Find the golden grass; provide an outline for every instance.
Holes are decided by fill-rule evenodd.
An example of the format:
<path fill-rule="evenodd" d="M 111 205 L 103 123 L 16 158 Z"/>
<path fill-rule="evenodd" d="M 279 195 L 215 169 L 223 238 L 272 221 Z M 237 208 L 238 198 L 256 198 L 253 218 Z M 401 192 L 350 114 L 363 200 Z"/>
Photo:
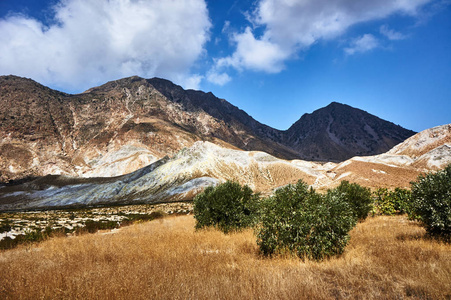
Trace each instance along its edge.
<path fill-rule="evenodd" d="M 190 216 L 182 216 L 128 226 L 113 234 L 99 234 L 64 238 L 55 238 L 37 245 L 20 247 L 0 253 L 0 299 L 342 299 L 447 299 L 451 298 L 451 245 L 425 239 L 423 229 L 401 217 L 376 217 L 359 224 L 352 232 L 351 240 L 343 256 L 322 262 L 303 261 L 293 258 L 262 258 L 258 254 L 255 238 L 252 231 L 226 235 L 214 230 L 194 232 L 194 219 Z"/>

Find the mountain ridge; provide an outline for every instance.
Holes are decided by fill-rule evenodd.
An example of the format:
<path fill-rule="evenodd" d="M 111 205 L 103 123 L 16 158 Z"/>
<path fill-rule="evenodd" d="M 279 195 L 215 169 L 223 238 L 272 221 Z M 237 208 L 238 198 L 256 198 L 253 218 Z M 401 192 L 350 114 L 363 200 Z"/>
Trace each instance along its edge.
<path fill-rule="evenodd" d="M 334 160 L 340 161 L 355 155 L 360 150 L 357 146 L 351 152 L 347 152 L 333 143 L 332 135 L 325 134 L 323 127 L 315 125 L 320 121 L 313 121 L 308 131 L 311 136 L 320 136 L 317 140 L 306 139 L 298 125 L 319 113 L 305 114 L 286 131 L 277 130 L 259 122 L 237 107 L 211 93 L 193 90 L 186 90 L 167 80 L 159 78 L 146 79 L 134 76 L 108 82 L 79 94 L 68 94 L 50 89 L 32 80 L 10 75 L 0 77 L 0 167 L 0 182 L 31 176 L 40 176 L 50 174 L 64 174 L 74 176 L 116 176 L 132 172 L 168 155 L 172 156 L 182 149 L 191 146 L 198 141 L 209 141 L 230 149 L 254 150 L 263 151 L 280 158 L 289 159 Z M 414 133 L 403 129 L 401 136 L 393 134 L 382 137 L 378 142 L 388 140 L 393 144 L 400 142 Z M 368 155 L 384 152 L 385 147 L 367 149 Z M 335 102 L 336 111 L 340 111 L 344 106 Z M 324 153 L 316 149 L 333 149 Z M 358 110 L 350 107 L 351 115 Z M 357 134 L 362 134 L 362 130 L 353 130 Z M 353 134 L 344 126 L 340 128 Z M 314 132 L 319 127 L 323 132 Z M 399 125 L 392 130 L 400 130 Z M 334 152 L 341 155 L 333 157 Z M 345 132 L 343 136 L 350 139 Z"/>

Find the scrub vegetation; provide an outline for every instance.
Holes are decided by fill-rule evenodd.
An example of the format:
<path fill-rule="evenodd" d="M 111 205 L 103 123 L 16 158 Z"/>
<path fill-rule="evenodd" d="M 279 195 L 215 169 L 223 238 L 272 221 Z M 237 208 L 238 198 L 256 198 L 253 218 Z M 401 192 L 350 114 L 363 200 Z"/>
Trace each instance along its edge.
<path fill-rule="evenodd" d="M 425 175 L 420 175 L 417 181 L 412 183 L 411 211 L 411 215 L 418 218 L 422 223 L 429 235 L 443 239 L 448 242 L 451 242 L 451 163 L 443 170 Z"/>
<path fill-rule="evenodd" d="M 78 235 L 86 233 L 94 233 L 100 230 L 108 230 L 115 229 L 135 223 L 161 218 L 167 215 L 178 214 L 188 214 L 192 212 L 192 203 L 169 203 L 167 204 L 121 206 L 84 209 L 57 210 L 41 211 L 9 212 L 0 213 L 0 249 L 11 249 L 21 244 L 28 243 L 39 242 L 55 236 L 69 236 Z"/>
<path fill-rule="evenodd" d="M 212 226 L 217 228 L 225 233 L 235 231 L 254 226 L 258 220 L 259 208 L 259 196 L 253 193 L 252 189 L 247 186 L 241 186 L 239 183 L 228 181 L 215 187 L 208 187 L 201 193 L 194 198 L 194 216 L 196 219 L 196 228 L 199 229 L 206 227 Z"/>
<path fill-rule="evenodd" d="M 127 226 L 111 234 L 100 233 L 70 237 L 56 237 L 34 245 L 22 245 L 14 249 L 0 252 L 0 299 L 7 299 L 222 299 L 411 299 L 448 299 L 451 295 L 451 245 L 427 237 L 426 232 L 416 221 L 410 221 L 404 216 L 382 216 L 370 217 L 350 231 L 350 241 L 342 255 L 321 261 L 301 260 L 290 256 L 278 255 L 267 259 L 260 254 L 252 229 L 226 234 L 216 229 L 195 230 L 195 219 L 191 216 L 177 216 Z"/>
<path fill-rule="evenodd" d="M 293 254 L 303 259 L 311 259 L 320 260 L 343 252 L 349 240 L 349 232 L 354 226 L 357 220 L 349 206 L 344 199 L 342 194 L 336 191 L 330 191 L 324 195 L 320 194 L 309 188 L 302 180 L 295 185 L 289 185 L 283 188 L 276 190 L 274 195 L 262 201 L 262 214 L 261 221 L 257 229 L 257 242 L 263 254 L 269 256 L 276 254 Z"/>
<path fill-rule="evenodd" d="M 105 229 L 93 235 L 76 235 L 68 238 L 63 234 L 52 234 L 52 238 L 39 238 L 40 242 L 20 244 L 14 249 L 0 251 L 0 299 L 74 298 L 141 299 L 155 298 L 164 299 L 344 299 L 451 299 L 451 245 L 449 241 L 451 165 L 444 170 L 421 176 L 412 185 L 412 191 L 397 189 L 392 191 L 381 189 L 372 192 L 354 183 L 344 182 L 338 187 L 321 194 L 310 188 L 303 181 L 278 189 L 272 196 L 261 199 L 248 187 L 231 182 L 207 189 L 194 200 L 194 216 L 167 216 L 161 212 L 156 217 L 166 216 L 157 221 L 143 222 L 155 218 L 141 219 L 126 227 L 111 231 L 107 223 L 103 229 L 93 223 L 94 231 Z M 11 220 L 4 219 L 0 229 L 5 232 L 13 227 Z M 38 231 L 42 235 L 50 233 L 45 229 Z M 26 233 L 23 239 L 31 239 L 31 233 Z M 89 220 L 84 227 L 89 232 Z"/>

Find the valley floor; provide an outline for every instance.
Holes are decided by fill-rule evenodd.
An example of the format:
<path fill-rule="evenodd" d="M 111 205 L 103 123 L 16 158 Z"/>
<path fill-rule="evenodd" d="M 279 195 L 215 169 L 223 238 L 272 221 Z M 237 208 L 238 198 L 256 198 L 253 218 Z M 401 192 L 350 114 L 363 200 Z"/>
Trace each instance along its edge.
<path fill-rule="evenodd" d="M 401 216 L 369 218 L 352 230 L 350 243 L 341 257 L 321 262 L 303 261 L 291 257 L 263 258 L 259 255 L 254 235 L 251 230 L 226 236 L 217 230 L 194 231 L 195 222 L 192 216 L 173 216 L 163 219 L 131 225 L 110 233 L 53 238 L 39 244 L 22 245 L 15 249 L 0 251 L 0 299 L 268 299 L 449 299 L 451 295 L 451 245 L 426 239 L 423 228 Z"/>

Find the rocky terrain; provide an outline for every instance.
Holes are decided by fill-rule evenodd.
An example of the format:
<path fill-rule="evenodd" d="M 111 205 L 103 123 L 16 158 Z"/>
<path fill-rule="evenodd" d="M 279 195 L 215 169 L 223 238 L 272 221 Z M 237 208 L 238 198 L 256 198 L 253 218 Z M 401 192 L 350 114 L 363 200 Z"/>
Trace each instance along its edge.
<path fill-rule="evenodd" d="M 284 144 L 297 151 L 302 159 L 325 161 L 343 161 L 354 156 L 365 156 L 383 153 L 387 151 L 414 134 L 414 132 L 400 127 L 394 124 L 381 119 L 366 112 L 340 103 L 332 102 L 331 104 L 312 113 L 304 115 L 286 131 L 283 137 Z"/>
<path fill-rule="evenodd" d="M 7 186 L 0 189 L 0 210 L 41 207 L 42 208 L 66 206 L 81 206 L 105 204 L 134 204 L 175 201 L 190 200 L 207 186 L 229 179 L 238 181 L 249 185 L 256 190 L 269 192 L 271 188 L 295 182 L 302 177 L 312 185 L 320 175 L 316 170 L 320 165 L 308 162 L 291 162 L 279 159 L 263 152 L 249 152 L 224 148 L 209 142 L 196 142 L 192 147 L 183 149 L 172 158 L 164 158 L 150 165 L 129 174 L 117 177 L 95 178 L 78 178 L 50 175 L 18 185 Z"/>
<path fill-rule="evenodd" d="M 110 223 L 110 227 L 117 228 L 125 222 L 132 220 L 140 220 L 151 217 L 153 213 L 159 213 L 165 215 L 170 215 L 191 214 L 193 209 L 192 203 L 165 203 L 167 204 L 145 205 L 140 205 L 113 207 L 102 207 L 87 209 L 57 210 L 10 212 L 0 213 L 0 241 L 5 238 L 15 239 L 18 235 L 24 235 L 35 230 L 62 230 L 69 235 L 76 233 L 77 230 L 87 226 L 87 223 L 91 222 Z M 102 234 L 115 233 L 110 231 Z"/>
<path fill-rule="evenodd" d="M 425 173 L 442 169 L 447 165 L 451 163 L 451 124 L 447 124 L 422 131 L 411 137 L 384 154 L 365 157 L 355 157 L 339 164 L 334 168 L 333 172 L 338 176 L 336 180 L 341 178 L 367 186 L 374 187 L 410 187 L 409 182 L 415 179 L 421 173 Z"/>
<path fill-rule="evenodd" d="M 116 177 L 98 178 L 78 178 L 50 175 L 20 184 L 7 186 L 0 188 L 0 210 L 69 207 L 80 207 L 102 205 L 171 202 L 190 200 L 207 186 L 228 180 L 232 180 L 248 185 L 257 192 L 269 194 L 276 188 L 302 179 L 315 188 L 321 190 L 337 186 L 343 179 L 373 188 L 385 187 L 389 188 L 402 187 L 409 187 L 411 181 L 416 179 L 419 174 L 437 168 L 442 168 L 451 162 L 451 146 L 448 141 L 451 136 L 451 124 L 437 127 L 424 131 L 408 139 L 396 148 L 384 154 L 364 157 L 354 157 L 341 163 L 318 163 L 300 160 L 284 160 L 259 151 L 246 151 L 226 148 L 209 142 L 198 141 L 188 148 L 184 148 L 171 158 L 167 157 L 129 174 Z M 412 153 L 417 148 L 416 156 L 407 153 Z"/>
<path fill-rule="evenodd" d="M 260 123 L 238 108 L 210 93 L 183 89 L 169 81 L 157 78 L 147 79 L 132 77 L 110 82 L 77 95 L 70 95 L 47 88 L 29 79 L 12 76 L 0 76 L 0 182 L 8 182 L 12 180 L 28 180 L 36 177 L 54 174 L 83 177 L 110 177 L 128 174 L 168 156 L 173 157 L 182 149 L 192 147 L 197 141 L 207 141 L 227 149 L 238 149 L 250 151 L 262 151 L 281 159 L 302 159 L 314 161 L 342 161 L 356 155 L 371 155 L 383 153 L 415 133 L 362 111 L 342 104 L 334 103 L 311 114 L 306 114 L 287 131 L 280 131 Z"/>

